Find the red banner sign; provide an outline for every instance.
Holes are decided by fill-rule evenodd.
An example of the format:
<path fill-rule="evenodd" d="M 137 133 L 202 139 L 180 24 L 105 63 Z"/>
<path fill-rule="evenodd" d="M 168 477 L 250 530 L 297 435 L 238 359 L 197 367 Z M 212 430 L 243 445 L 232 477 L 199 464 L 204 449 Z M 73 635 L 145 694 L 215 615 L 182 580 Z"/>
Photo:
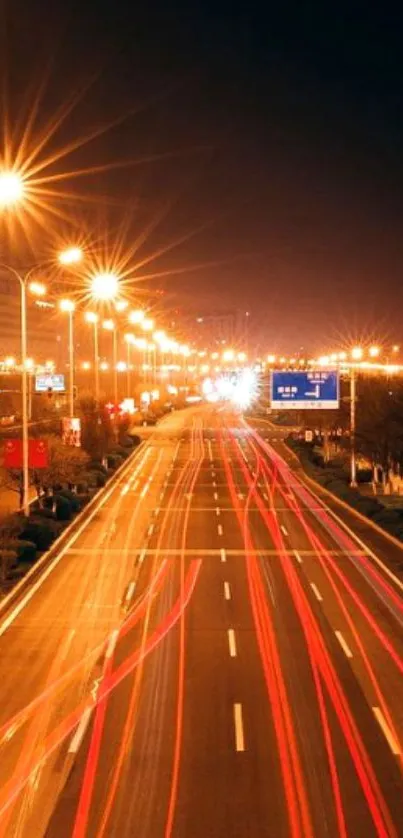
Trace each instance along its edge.
<path fill-rule="evenodd" d="M 48 467 L 48 447 L 46 441 L 39 439 L 30 439 L 28 445 L 28 462 L 30 468 L 39 469 Z M 10 469 L 21 469 L 23 466 L 23 451 L 21 439 L 10 439 L 5 441 L 4 446 L 4 467 Z"/>
<path fill-rule="evenodd" d="M 29 439 L 29 467 L 35 469 L 48 468 L 48 446 L 46 440 L 36 439 Z"/>
<path fill-rule="evenodd" d="M 5 441 L 4 446 L 4 467 L 10 469 L 18 469 L 22 468 L 22 461 L 23 457 L 22 450 L 22 439 L 10 439 Z"/>

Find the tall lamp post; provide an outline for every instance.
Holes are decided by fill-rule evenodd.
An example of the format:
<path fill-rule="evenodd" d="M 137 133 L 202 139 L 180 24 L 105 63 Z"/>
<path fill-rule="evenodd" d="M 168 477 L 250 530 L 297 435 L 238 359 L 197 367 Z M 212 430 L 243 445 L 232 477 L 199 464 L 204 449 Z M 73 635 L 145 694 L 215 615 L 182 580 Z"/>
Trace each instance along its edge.
<path fill-rule="evenodd" d="M 74 302 L 68 299 L 62 299 L 60 302 L 60 307 L 62 311 L 67 313 L 69 318 L 69 343 L 68 341 L 69 349 L 69 412 L 70 418 L 74 418 L 74 316 L 75 306 Z"/>
<path fill-rule="evenodd" d="M 94 345 L 94 363 L 95 385 L 95 399 L 98 405 L 99 399 L 99 357 L 98 334 L 98 315 L 94 312 L 89 311 L 85 313 L 85 318 L 87 322 L 93 325 Z"/>
<path fill-rule="evenodd" d="M 118 403 L 118 381 L 117 358 L 117 330 L 115 322 L 111 319 L 103 320 L 103 328 L 108 331 L 112 332 L 113 344 L 113 381 L 114 397 L 114 401 L 115 407 Z"/>
<path fill-rule="evenodd" d="M 31 269 L 24 274 L 20 274 L 17 270 L 5 264 L 1 264 L 0 267 L 7 271 L 19 282 L 20 290 L 20 312 L 21 334 L 21 357 L 22 379 L 22 450 L 23 472 L 23 487 L 22 506 L 25 517 L 29 517 L 29 456 L 28 433 L 28 377 L 27 354 L 27 288 L 34 294 L 38 296 L 43 296 L 46 290 L 44 284 L 37 282 L 31 282 L 31 278 L 37 267 Z"/>
<path fill-rule="evenodd" d="M 135 342 L 135 338 L 133 334 L 127 333 L 124 337 L 126 343 L 127 353 L 127 367 L 126 371 L 127 393 L 127 398 L 131 398 L 131 348 Z"/>

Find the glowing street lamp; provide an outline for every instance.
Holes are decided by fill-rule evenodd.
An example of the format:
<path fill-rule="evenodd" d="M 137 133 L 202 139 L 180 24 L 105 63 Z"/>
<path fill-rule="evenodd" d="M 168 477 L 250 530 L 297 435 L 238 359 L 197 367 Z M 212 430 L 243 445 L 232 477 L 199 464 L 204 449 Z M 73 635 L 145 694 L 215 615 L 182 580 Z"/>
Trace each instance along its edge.
<path fill-rule="evenodd" d="M 46 293 L 46 287 L 43 283 L 35 281 L 33 281 L 29 283 L 29 290 L 33 295 L 38 296 L 44 296 Z"/>
<path fill-rule="evenodd" d="M 363 350 L 361 347 L 357 346 L 352 349 L 351 354 L 352 359 L 358 361 L 362 359 L 363 355 Z"/>
<path fill-rule="evenodd" d="M 22 177 L 18 172 L 12 171 L 4 171 L 0 171 L 0 209 L 12 206 L 21 201 L 24 195 L 24 182 Z"/>
<path fill-rule="evenodd" d="M 145 315 L 143 311 L 139 309 L 130 312 L 128 318 L 130 323 L 134 325 L 137 325 L 143 322 L 145 318 Z"/>
<path fill-rule="evenodd" d="M 74 418 L 74 320 L 73 320 L 75 308 L 75 303 L 69 299 L 62 299 L 60 302 L 60 310 L 68 314 L 69 322 L 69 406 L 70 418 Z"/>
<path fill-rule="evenodd" d="M 379 356 L 380 352 L 380 348 L 378 346 L 374 345 L 369 348 L 369 355 L 371 358 L 375 358 Z"/>
<path fill-rule="evenodd" d="M 95 383 L 95 397 L 97 404 L 99 401 L 99 360 L 98 337 L 98 315 L 94 312 L 89 311 L 85 313 L 85 320 L 89 323 L 93 325 L 94 343 L 94 361 Z"/>
<path fill-rule="evenodd" d="M 115 308 L 117 312 L 121 312 L 125 310 L 128 306 L 128 304 L 127 300 L 122 299 L 115 301 Z"/>
<path fill-rule="evenodd" d="M 83 258 L 83 253 L 80 247 L 71 247 L 59 253 L 58 257 L 60 264 L 67 266 L 79 263 Z"/>
<path fill-rule="evenodd" d="M 141 322 L 141 328 L 145 331 L 150 332 L 153 330 L 154 326 L 154 321 L 150 318 L 144 318 Z"/>
<path fill-rule="evenodd" d="M 227 349 L 223 351 L 222 357 L 223 361 L 228 362 L 229 362 L 233 361 L 235 357 L 235 353 L 233 349 Z"/>
<path fill-rule="evenodd" d="M 119 291 L 119 280 L 116 274 L 112 273 L 100 273 L 93 276 L 90 283 L 91 293 L 94 300 L 101 301 L 111 301 L 116 297 Z"/>

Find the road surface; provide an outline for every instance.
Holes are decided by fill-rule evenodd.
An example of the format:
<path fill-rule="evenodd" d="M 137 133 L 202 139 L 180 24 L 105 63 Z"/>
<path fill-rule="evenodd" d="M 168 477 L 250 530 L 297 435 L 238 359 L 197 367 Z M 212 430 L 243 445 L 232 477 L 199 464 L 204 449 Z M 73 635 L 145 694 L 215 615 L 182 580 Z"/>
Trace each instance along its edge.
<path fill-rule="evenodd" d="M 200 407 L 168 416 L 153 433 L 45 577 L 0 625 L 0 672 L 3 692 L 0 713 L 0 836 L 64 838 L 68 836 L 135 836 L 139 838 L 278 838 L 403 836 L 402 744 L 403 740 L 403 587 L 383 563 L 389 545 L 385 539 L 376 555 L 342 526 L 302 482 L 269 435 L 250 428 L 240 416 L 223 409 Z"/>

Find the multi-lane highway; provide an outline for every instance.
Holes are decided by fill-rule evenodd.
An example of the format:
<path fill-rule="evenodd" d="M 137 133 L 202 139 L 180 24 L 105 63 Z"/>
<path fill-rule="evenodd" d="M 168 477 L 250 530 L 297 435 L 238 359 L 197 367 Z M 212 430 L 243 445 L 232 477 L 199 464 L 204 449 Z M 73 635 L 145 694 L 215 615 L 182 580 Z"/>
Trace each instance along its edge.
<path fill-rule="evenodd" d="M 270 440 L 274 432 L 251 429 L 240 416 L 222 409 L 203 407 L 170 416 L 157 427 L 62 553 L 0 624 L 0 836 L 64 838 L 68 836 L 135 836 L 139 838 L 277 838 L 403 836 L 402 744 L 403 740 L 403 585 L 388 569 L 389 542 L 378 534 L 376 553 L 371 548 L 373 534 L 360 523 L 360 540 L 336 518 L 283 457 L 283 448 Z"/>

